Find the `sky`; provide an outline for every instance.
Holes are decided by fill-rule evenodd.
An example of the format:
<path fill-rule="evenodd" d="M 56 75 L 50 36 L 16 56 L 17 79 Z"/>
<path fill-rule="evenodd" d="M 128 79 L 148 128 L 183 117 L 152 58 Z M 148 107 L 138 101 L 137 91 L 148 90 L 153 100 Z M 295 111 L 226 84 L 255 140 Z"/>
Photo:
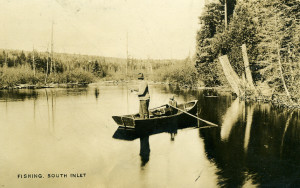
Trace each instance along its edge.
<path fill-rule="evenodd" d="M 195 52 L 196 38 L 196 33 L 200 27 L 198 18 L 201 14 L 205 0 L 1 0 L 0 5 L 1 9 L 0 14 L 0 48 L 9 49 L 32 50 L 43 51 L 50 50 L 52 23 L 53 21 L 53 31 L 54 51 L 56 52 L 71 53 L 126 58 L 128 49 L 129 57 L 139 58 L 170 59 L 181 59 L 193 54 Z"/>

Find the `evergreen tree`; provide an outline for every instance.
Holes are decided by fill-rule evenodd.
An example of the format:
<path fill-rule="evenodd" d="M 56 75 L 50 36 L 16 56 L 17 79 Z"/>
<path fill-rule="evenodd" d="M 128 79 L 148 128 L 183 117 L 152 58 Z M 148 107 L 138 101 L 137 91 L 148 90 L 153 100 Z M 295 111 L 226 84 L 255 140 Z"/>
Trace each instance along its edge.
<path fill-rule="evenodd" d="M 218 63 L 218 56 L 228 54 L 230 62 L 234 69 L 240 76 L 244 69 L 241 51 L 241 45 L 245 43 L 247 46 L 247 50 L 251 67 L 255 81 L 265 82 L 280 92 L 287 90 L 291 92 L 292 96 L 299 96 L 300 78 L 299 65 L 300 41 L 299 34 L 300 28 L 299 24 L 300 16 L 299 10 L 300 6 L 299 0 L 240 0 L 232 2 L 228 1 L 228 4 L 233 2 L 232 8 L 233 12 L 227 31 L 223 27 L 223 21 L 222 6 L 217 4 L 210 4 L 206 6 L 206 10 L 200 17 L 200 22 L 202 26 L 199 32 L 197 33 L 196 64 L 199 73 L 203 75 L 202 77 L 207 83 L 211 83 L 211 77 L 218 79 L 222 75 L 222 71 L 216 69 Z M 215 69 L 209 72 L 208 67 Z M 286 89 L 284 89 L 284 82 L 286 82 Z M 223 0 L 219 2 L 224 4 Z"/>

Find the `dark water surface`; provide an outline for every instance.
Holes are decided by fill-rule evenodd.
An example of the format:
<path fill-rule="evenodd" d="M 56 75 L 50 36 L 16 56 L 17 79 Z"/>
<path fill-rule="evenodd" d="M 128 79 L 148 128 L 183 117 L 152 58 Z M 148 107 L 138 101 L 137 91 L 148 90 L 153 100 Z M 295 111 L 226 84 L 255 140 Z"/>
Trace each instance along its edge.
<path fill-rule="evenodd" d="M 195 99 L 199 99 L 199 117 L 220 125 L 220 128 L 197 128 L 197 125 L 185 125 L 181 128 L 174 128 L 170 127 L 142 137 L 130 132 L 124 132 L 119 129 L 110 116 L 137 113 L 139 104 L 136 96 L 127 91 L 131 86 L 122 85 L 116 86 L 95 84 L 85 88 L 51 89 L 0 91 L 0 187 L 155 187 L 300 187 L 300 126 L 299 111 L 279 109 L 269 104 L 247 103 L 234 99 L 229 94 L 224 94 L 219 97 L 204 97 L 202 91 L 177 90 L 171 87 L 156 85 L 149 86 L 151 96 L 150 107 L 155 107 L 167 103 L 170 95 L 174 94 L 179 103 Z M 41 174 L 43 178 L 18 178 L 18 174 Z M 67 177 L 48 178 L 48 174 L 67 174 Z M 85 177 L 70 177 L 70 173 L 85 174 Z M 207 125 L 201 122 L 199 127 Z"/>

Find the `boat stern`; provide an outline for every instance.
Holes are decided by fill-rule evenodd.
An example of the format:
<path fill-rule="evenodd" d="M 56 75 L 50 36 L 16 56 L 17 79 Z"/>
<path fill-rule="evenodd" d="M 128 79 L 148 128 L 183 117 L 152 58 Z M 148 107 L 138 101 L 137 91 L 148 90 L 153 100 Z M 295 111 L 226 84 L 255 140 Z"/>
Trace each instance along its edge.
<path fill-rule="evenodd" d="M 124 116 L 112 116 L 112 117 L 117 124 L 122 127 L 129 128 L 133 128 L 135 127 L 135 123 L 133 118 Z"/>

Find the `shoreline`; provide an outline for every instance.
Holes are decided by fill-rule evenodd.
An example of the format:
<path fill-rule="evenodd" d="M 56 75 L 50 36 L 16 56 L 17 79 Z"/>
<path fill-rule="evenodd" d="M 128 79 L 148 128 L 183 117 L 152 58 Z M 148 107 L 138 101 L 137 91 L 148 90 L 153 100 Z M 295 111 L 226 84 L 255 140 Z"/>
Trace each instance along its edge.
<path fill-rule="evenodd" d="M 38 84 L 18 84 L 13 87 L 4 87 L 0 88 L 0 90 L 12 90 L 29 89 L 36 90 L 34 89 L 55 88 L 66 88 L 87 87 L 90 85 L 98 84 L 103 85 L 117 85 L 126 83 L 136 83 L 138 80 L 123 80 L 119 81 L 115 80 L 105 80 L 101 79 L 97 82 L 87 83 L 88 82 L 64 83 L 60 83 Z M 178 84 L 167 82 L 153 81 L 149 80 L 149 85 L 167 85 L 175 87 L 178 87 L 178 89 L 183 90 L 188 89 L 196 91 L 203 90 L 204 97 L 219 97 L 221 93 L 231 94 L 234 98 L 238 98 L 232 92 L 229 86 L 223 86 L 209 87 L 199 86 L 195 87 L 187 86 L 178 86 Z M 300 104 L 293 104 L 281 98 L 285 97 L 283 93 L 280 97 L 272 99 L 272 96 L 263 96 L 265 95 L 255 96 L 239 97 L 241 101 L 249 102 L 262 103 L 267 103 L 275 105 L 280 108 L 295 109 L 300 109 Z"/>
<path fill-rule="evenodd" d="M 14 86 L 9 86 L 1 87 L 0 90 L 13 90 L 26 89 L 30 89 L 34 90 L 35 89 L 52 88 L 65 88 L 78 86 L 82 87 L 87 86 L 91 83 L 50 83 L 48 84 L 18 84 Z"/>

